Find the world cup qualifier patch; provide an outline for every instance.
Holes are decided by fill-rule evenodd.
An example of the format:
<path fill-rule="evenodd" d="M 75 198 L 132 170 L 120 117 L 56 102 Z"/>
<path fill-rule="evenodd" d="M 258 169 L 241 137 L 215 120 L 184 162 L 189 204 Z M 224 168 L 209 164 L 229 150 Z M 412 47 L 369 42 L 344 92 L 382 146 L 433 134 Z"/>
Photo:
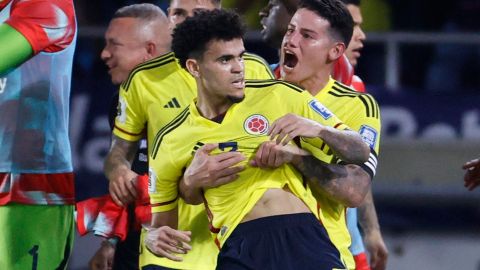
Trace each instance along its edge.
<path fill-rule="evenodd" d="M 364 142 L 368 144 L 372 149 L 375 149 L 376 141 L 377 141 L 378 133 L 375 129 L 367 125 L 362 125 L 359 131 L 360 134 Z"/>
<path fill-rule="evenodd" d="M 156 182 L 157 178 L 155 173 L 153 169 L 151 168 L 149 168 L 148 188 L 148 192 L 151 193 L 157 192 L 156 191 Z"/>
<path fill-rule="evenodd" d="M 326 108 L 323 104 L 316 100 L 313 100 L 309 102 L 309 106 L 316 112 L 322 116 L 325 120 L 329 119 L 333 114 L 331 113 L 329 109 Z"/>
<path fill-rule="evenodd" d="M 252 135 L 263 135 L 267 133 L 268 132 L 269 124 L 268 120 L 263 115 L 257 114 L 255 114 L 250 116 L 245 120 L 244 124 L 244 128 L 246 132 Z"/>

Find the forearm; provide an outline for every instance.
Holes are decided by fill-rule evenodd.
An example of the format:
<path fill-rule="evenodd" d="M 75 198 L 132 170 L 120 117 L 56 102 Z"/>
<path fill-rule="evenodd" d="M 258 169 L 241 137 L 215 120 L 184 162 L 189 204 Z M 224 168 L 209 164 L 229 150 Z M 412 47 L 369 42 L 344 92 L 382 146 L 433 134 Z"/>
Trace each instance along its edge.
<path fill-rule="evenodd" d="M 179 193 L 186 203 L 196 205 L 200 204 L 203 202 L 203 198 L 202 193 L 200 188 L 197 188 L 193 186 L 187 181 L 185 177 L 182 177 L 179 184 Z"/>
<path fill-rule="evenodd" d="M 178 214 L 177 207 L 169 211 L 153 213 L 152 216 L 152 221 L 151 226 L 154 228 L 158 228 L 163 226 L 167 226 L 173 229 L 177 229 L 178 225 Z"/>
<path fill-rule="evenodd" d="M 367 234 L 372 231 L 376 231 L 380 230 L 380 228 L 376 211 L 374 204 L 373 199 L 371 188 L 369 189 L 362 204 L 358 208 L 358 220 L 361 227 L 363 231 Z"/>
<path fill-rule="evenodd" d="M 320 137 L 330 148 L 336 156 L 347 163 L 361 164 L 367 161 L 369 157 L 370 151 L 368 146 L 362 139 L 358 133 L 354 131 L 342 131 L 329 127 L 324 127 L 320 132 Z"/>
<path fill-rule="evenodd" d="M 138 142 L 130 142 L 113 135 L 111 147 L 108 153 L 104 163 L 104 172 L 107 178 L 110 179 L 112 178 L 114 173 L 120 169 L 126 169 L 130 170 L 133 161 L 138 147 Z"/>
<path fill-rule="evenodd" d="M 359 166 L 351 164 L 344 165 L 336 164 L 329 164 L 315 158 L 314 156 L 309 155 L 295 158 L 292 164 L 307 178 L 311 188 L 320 193 L 324 194 L 348 207 L 356 207 L 361 204 L 369 188 L 371 180 L 369 175 Z"/>

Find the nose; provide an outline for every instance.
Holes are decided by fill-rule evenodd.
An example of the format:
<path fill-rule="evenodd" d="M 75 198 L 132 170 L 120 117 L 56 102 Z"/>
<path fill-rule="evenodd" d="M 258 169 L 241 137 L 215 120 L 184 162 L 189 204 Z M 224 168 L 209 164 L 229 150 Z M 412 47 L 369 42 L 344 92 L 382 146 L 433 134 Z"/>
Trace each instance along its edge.
<path fill-rule="evenodd" d="M 268 4 L 261 9 L 260 10 L 258 14 L 260 18 L 267 17 L 268 15 Z"/>
<path fill-rule="evenodd" d="M 284 37 L 284 45 L 286 45 L 289 47 L 298 47 L 299 42 L 300 38 L 300 34 L 298 32 L 294 31 L 290 33 L 287 32 Z"/>
<path fill-rule="evenodd" d="M 362 29 L 360 27 L 359 29 L 358 40 L 364 41 L 365 39 L 366 41 L 366 35 Z"/>
<path fill-rule="evenodd" d="M 102 49 L 101 54 L 100 56 L 103 61 L 105 61 L 111 57 L 111 53 L 110 52 L 107 48 L 106 46 Z"/>
<path fill-rule="evenodd" d="M 237 58 L 232 65 L 232 73 L 240 73 L 244 71 L 244 63 L 243 58 Z"/>

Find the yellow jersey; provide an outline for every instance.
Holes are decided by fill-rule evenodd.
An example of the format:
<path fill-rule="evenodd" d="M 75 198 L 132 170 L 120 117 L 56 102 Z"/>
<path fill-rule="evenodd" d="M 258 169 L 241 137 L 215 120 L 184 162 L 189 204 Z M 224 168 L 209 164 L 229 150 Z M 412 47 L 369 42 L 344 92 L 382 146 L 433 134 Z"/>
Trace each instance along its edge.
<path fill-rule="evenodd" d="M 178 191 L 178 180 L 190 163 L 196 150 L 206 143 L 219 143 L 219 151 L 239 151 L 247 157 L 245 163 L 246 169 L 239 173 L 239 177 L 236 181 L 214 188 L 204 190 L 204 200 L 215 242 L 220 248 L 236 227 L 268 189 L 289 187 L 292 192 L 306 204 L 314 215 L 318 218 L 317 202 L 310 191 L 304 185 L 302 176 L 291 164 L 286 164 L 274 170 L 268 170 L 250 166 L 249 162 L 254 156 L 259 145 L 270 139 L 266 134 L 271 124 L 277 119 L 288 113 L 293 113 L 341 130 L 349 128 L 332 113 L 306 91 L 291 84 L 281 81 L 272 80 L 268 81 L 247 81 L 244 100 L 231 106 L 227 111 L 221 123 L 214 122 L 201 116 L 198 111 L 194 102 L 165 127 L 157 133 L 153 147 L 150 163 L 149 193 L 153 212 L 163 212 L 175 209 L 179 198 Z M 317 138 L 304 140 L 318 148 L 324 142 Z"/>
<path fill-rule="evenodd" d="M 156 132 L 160 130 L 185 108 L 197 96 L 195 79 L 184 69 L 180 65 L 172 52 L 138 65 L 130 74 L 128 79 L 121 85 L 119 93 L 119 104 L 113 134 L 127 141 L 137 141 L 144 137 L 146 128 L 148 153 L 151 153 L 151 144 L 154 140 Z M 179 229 L 192 231 L 192 249 L 182 262 L 177 262 L 155 256 L 147 249 L 141 240 L 140 255 L 140 267 L 151 264 L 178 269 L 215 269 L 218 249 L 212 241 L 207 227 L 208 221 L 204 207 L 200 205 L 195 206 L 186 204 L 180 199 L 179 208 Z M 244 56 L 245 70 L 245 77 L 251 79 L 270 79 L 274 77 L 264 59 L 247 52 Z M 142 230 L 142 238 L 146 232 Z"/>
<path fill-rule="evenodd" d="M 375 99 L 370 95 L 365 93 L 361 93 L 330 78 L 329 83 L 314 97 L 328 108 L 353 130 L 358 131 L 365 142 L 371 147 L 370 159 L 361 166 L 373 179 L 375 173 L 377 164 L 377 154 L 379 150 L 381 124 L 379 107 Z M 314 195 L 317 199 L 320 210 L 320 220 L 325 227 L 333 243 L 339 250 L 343 260 L 349 269 L 355 269 L 355 263 L 349 248 L 351 240 L 346 221 L 346 207 L 343 205 L 323 195 L 314 193 Z M 342 163 L 332 153 L 326 145 L 323 145 L 323 151 L 313 155 L 328 163 Z M 312 153 L 316 153 L 314 148 Z"/>

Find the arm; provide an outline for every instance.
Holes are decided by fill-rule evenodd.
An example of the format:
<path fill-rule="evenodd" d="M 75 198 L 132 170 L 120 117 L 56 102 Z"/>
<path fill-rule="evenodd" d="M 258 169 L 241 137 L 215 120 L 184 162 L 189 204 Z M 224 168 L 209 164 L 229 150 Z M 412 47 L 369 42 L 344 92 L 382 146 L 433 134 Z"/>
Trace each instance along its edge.
<path fill-rule="evenodd" d="M 112 269 L 113 265 L 113 261 L 115 253 L 115 249 L 116 247 L 114 243 L 113 243 L 109 240 L 105 239 L 101 244 L 101 246 L 90 260 L 89 263 L 89 269 L 94 270 L 103 270 Z"/>
<path fill-rule="evenodd" d="M 186 170 L 182 179 L 180 180 L 179 187 L 180 196 L 189 204 L 199 204 L 203 202 L 201 190 L 205 188 L 212 188 L 231 182 L 238 178 L 238 173 L 244 169 L 244 166 L 238 166 L 238 163 L 246 159 L 240 152 L 227 152 L 214 155 L 209 155 L 214 149 L 218 148 L 218 144 L 207 144 L 198 149 L 190 165 Z"/>
<path fill-rule="evenodd" d="M 104 162 L 104 172 L 109 182 L 109 188 L 112 198 L 118 205 L 123 206 L 134 200 L 137 195 L 134 181 L 138 175 L 131 170 L 131 165 L 135 156 L 135 154 L 138 148 L 138 142 L 132 142 L 124 140 L 114 135 L 113 134 L 111 147 Z"/>
<path fill-rule="evenodd" d="M 388 256 L 388 251 L 381 234 L 380 228 L 373 200 L 371 189 L 370 188 L 362 204 L 358 208 L 358 219 L 359 223 L 362 228 L 364 235 L 363 239 L 365 243 L 367 251 L 370 255 L 370 263 L 372 270 L 382 270 L 386 269 L 386 265 Z"/>
<path fill-rule="evenodd" d="M 317 122 L 294 114 L 289 113 L 275 121 L 269 130 L 268 134 L 272 140 L 276 138 L 276 143 L 279 144 L 285 145 L 297 136 L 308 138 L 318 138 L 324 141 L 339 158 L 348 163 L 361 164 L 368 160 L 370 152 L 368 145 L 364 143 L 360 135 L 356 132 L 348 130 L 338 130 L 332 127 L 324 126 Z"/>
<path fill-rule="evenodd" d="M 174 261 L 182 261 L 182 258 L 174 255 L 175 254 L 186 254 L 192 247 L 188 244 L 190 241 L 191 232 L 187 231 L 182 231 L 176 230 L 178 223 L 178 211 L 176 207 L 170 211 L 153 213 L 152 218 L 152 228 L 147 229 L 147 235 L 145 241 L 146 247 L 154 254 L 161 257 L 165 257 Z"/>
<path fill-rule="evenodd" d="M 270 168 L 276 168 L 286 163 L 290 163 L 308 179 L 311 188 L 323 194 L 327 195 L 333 199 L 349 207 L 356 207 L 362 202 L 369 188 L 371 180 L 370 175 L 357 165 L 349 164 L 344 165 L 338 164 L 328 164 L 316 158 L 308 152 L 293 145 L 285 145 L 287 146 L 278 145 L 272 142 L 265 142 L 259 148 L 254 159 L 251 164 L 254 166 Z"/>
<path fill-rule="evenodd" d="M 0 75 L 6 74 L 10 70 L 20 65 L 27 60 L 32 56 L 33 52 L 31 45 L 23 35 L 7 24 L 3 23 L 4 24 L 0 24 L 0 59 L 3 59 L 0 62 Z"/>
<path fill-rule="evenodd" d="M 464 186 L 470 191 L 474 189 L 479 185 L 480 185 L 480 158 L 476 158 L 478 159 L 475 159 L 465 163 L 462 167 L 466 171 L 464 177 Z"/>

